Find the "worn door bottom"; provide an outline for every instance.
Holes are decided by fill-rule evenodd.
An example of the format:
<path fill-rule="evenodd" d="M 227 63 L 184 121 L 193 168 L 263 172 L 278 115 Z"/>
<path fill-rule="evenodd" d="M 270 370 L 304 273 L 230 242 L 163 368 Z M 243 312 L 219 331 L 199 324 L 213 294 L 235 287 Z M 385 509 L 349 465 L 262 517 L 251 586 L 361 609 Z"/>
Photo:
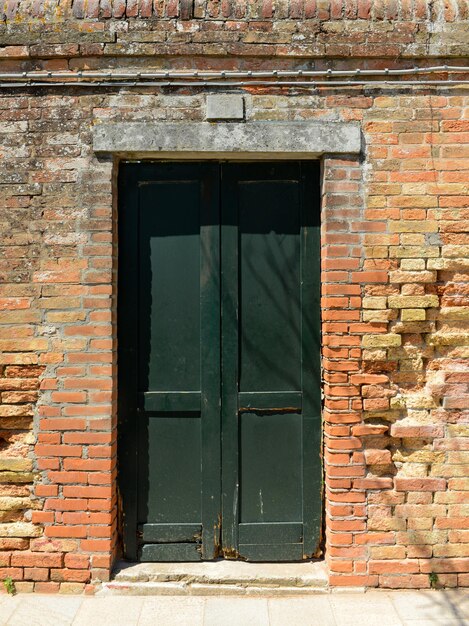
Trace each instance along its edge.
<path fill-rule="evenodd" d="M 303 594 L 327 592 L 327 571 L 324 561 L 320 560 L 295 563 L 253 563 L 223 560 L 218 561 L 190 563 L 131 563 L 122 561 L 117 564 L 111 582 L 103 584 L 100 594 L 145 595 L 164 595 L 259 594 Z"/>

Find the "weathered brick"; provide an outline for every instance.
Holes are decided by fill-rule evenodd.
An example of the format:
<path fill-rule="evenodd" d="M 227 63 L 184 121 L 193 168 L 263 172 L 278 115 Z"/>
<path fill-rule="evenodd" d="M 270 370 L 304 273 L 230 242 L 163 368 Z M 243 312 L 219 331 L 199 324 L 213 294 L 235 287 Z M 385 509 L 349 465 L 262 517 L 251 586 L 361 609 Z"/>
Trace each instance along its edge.
<path fill-rule="evenodd" d="M 356 88 L 353 96 L 337 88 L 312 92 L 251 85 L 244 87 L 247 127 L 254 121 L 332 119 L 359 123 L 364 137 L 364 154 L 322 157 L 322 329 L 326 496 L 325 537 L 332 586 L 429 587 L 429 572 L 439 572 L 444 585 L 469 584 L 467 549 L 467 434 L 464 423 L 468 402 L 467 378 L 469 301 L 468 102 L 463 93 L 408 89 L 403 81 L 399 89 Z M 108 579 L 116 547 L 116 357 L 115 322 L 117 237 L 112 160 L 94 156 L 90 128 L 103 122 L 204 120 L 206 93 L 205 88 L 172 90 L 134 86 L 120 90 L 28 90 L 1 93 L 0 252 L 0 424 L 2 447 L 0 458 L 0 543 L 3 573 L 40 592 L 78 593 L 92 590 L 90 578 Z M 2 15 L 4 70 L 23 72 L 28 58 L 31 67 L 43 70 L 131 68 L 137 56 L 139 70 L 155 69 L 155 59 L 167 69 L 277 69 L 387 67 L 421 66 L 431 57 L 448 66 L 467 56 L 467 6 L 460 0 L 430 10 L 421 0 L 398 2 L 281 0 L 253 4 L 239 1 L 182 3 L 93 0 L 45 7 L 43 0 L 30 4 L 11 1 Z"/>

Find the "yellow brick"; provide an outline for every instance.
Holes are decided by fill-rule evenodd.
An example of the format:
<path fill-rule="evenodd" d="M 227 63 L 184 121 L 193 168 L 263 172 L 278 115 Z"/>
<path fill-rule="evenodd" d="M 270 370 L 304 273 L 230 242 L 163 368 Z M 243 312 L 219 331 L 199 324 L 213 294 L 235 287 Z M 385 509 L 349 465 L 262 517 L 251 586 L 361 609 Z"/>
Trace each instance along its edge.
<path fill-rule="evenodd" d="M 440 317 L 446 319 L 465 320 L 469 320 L 469 306 L 457 306 L 453 307 L 442 307 L 439 312 Z"/>
<path fill-rule="evenodd" d="M 425 245 L 425 234 L 407 233 L 399 233 L 399 241 L 400 245 L 407 246 L 421 246 Z"/>
<path fill-rule="evenodd" d="M 383 246 L 390 246 L 397 243 L 397 239 L 398 235 L 393 234 L 393 235 L 382 233 L 377 234 L 373 233 L 369 233 L 364 235 L 364 241 L 365 245 L 374 246 L 374 245 Z"/>
<path fill-rule="evenodd" d="M 46 313 L 46 318 L 47 322 L 56 323 L 63 323 L 61 322 L 70 323 L 84 321 L 86 318 L 86 313 L 82 311 L 52 311 Z"/>
<path fill-rule="evenodd" d="M 438 402 L 434 400 L 432 396 L 428 395 L 411 395 L 406 397 L 406 407 L 413 409 L 431 409 L 438 408 L 439 404 Z"/>
<path fill-rule="evenodd" d="M 436 557 L 469 557 L 469 543 L 459 543 L 457 544 L 451 544 L 435 545 L 433 549 L 433 555 Z"/>
<path fill-rule="evenodd" d="M 32 593 L 34 590 L 34 582 L 16 581 L 15 582 L 15 590 L 19 593 Z M 60 589 L 59 592 L 60 594 Z"/>
<path fill-rule="evenodd" d="M 386 350 L 378 349 L 374 350 L 364 350 L 362 356 L 364 361 L 382 361 L 386 360 L 387 355 Z"/>
<path fill-rule="evenodd" d="M 401 270 L 412 271 L 417 271 L 425 269 L 425 259 L 421 259 L 403 258 L 400 263 Z"/>
<path fill-rule="evenodd" d="M 366 258 L 388 258 L 388 246 L 371 246 L 369 247 L 365 247 L 364 252 Z"/>
<path fill-rule="evenodd" d="M 417 518 L 413 517 L 408 519 L 408 530 L 417 530 L 419 531 L 430 530 L 433 528 L 433 518 Z M 422 467 L 426 467 L 423 464 Z"/>
<path fill-rule="evenodd" d="M 426 187 L 427 183 L 424 182 L 420 183 L 411 182 L 413 183 L 402 183 L 402 194 L 407 195 L 422 195 L 426 193 Z M 415 137 L 419 142 L 422 137 L 420 134 Z M 409 135 L 406 133 L 406 138 Z"/>
<path fill-rule="evenodd" d="M 362 339 L 362 343 L 363 347 L 368 348 L 393 347 L 392 346 L 396 347 L 401 345 L 401 336 L 396 334 L 384 334 L 380 335 L 364 335 Z"/>
<path fill-rule="evenodd" d="M 382 96 L 378 96 L 380 97 L 375 98 L 374 103 L 375 106 L 379 108 L 390 108 L 395 107 L 396 103 L 394 97 Z"/>
<path fill-rule="evenodd" d="M 396 270 L 389 273 L 391 283 L 432 283 L 436 281 L 436 272 L 428 271 L 410 271 Z"/>
<path fill-rule="evenodd" d="M 33 507 L 33 502 L 29 498 L 23 497 L 18 497 L 4 496 L 0 498 L 0 511 L 6 511 L 26 509 L 36 508 L 38 507 Z"/>
<path fill-rule="evenodd" d="M 401 415 L 400 411 L 396 410 L 389 410 L 385 411 L 364 411 L 362 415 L 364 420 L 372 420 L 379 419 L 390 422 L 394 422 L 400 419 Z"/>
<path fill-rule="evenodd" d="M 26 404 L 22 405 L 0 405 L 0 417 L 8 417 L 29 416 L 33 415 L 32 406 L 31 404 Z"/>
<path fill-rule="evenodd" d="M 4 471 L 0 471 L 0 483 L 29 483 L 33 482 L 34 478 L 34 474 L 26 472 Z"/>
<path fill-rule="evenodd" d="M 372 559 L 404 559 L 406 555 L 406 551 L 405 547 L 401 546 L 380 546 L 376 547 L 370 547 L 370 555 Z"/>
<path fill-rule="evenodd" d="M 400 220 L 398 221 L 390 221 L 388 224 L 389 232 L 408 233 L 421 233 L 438 232 L 438 222 L 431 220 Z"/>
<path fill-rule="evenodd" d="M 401 321 L 421 321 L 426 319 L 426 311 L 423 309 L 402 309 L 401 314 Z"/>
<path fill-rule="evenodd" d="M 467 184 L 459 183 L 449 183 L 445 184 L 440 183 L 436 184 L 431 184 L 427 185 L 426 190 L 426 194 L 443 195 L 458 195 L 467 196 L 469 193 L 469 187 Z"/>
<path fill-rule="evenodd" d="M 32 460 L 19 457 L 0 457 L 0 470 L 8 470 L 18 472 L 24 471 L 28 471 L 32 469 Z"/>
<path fill-rule="evenodd" d="M 415 334 L 430 333 L 435 331 L 435 324 L 432 322 L 420 321 L 408 322 L 398 321 L 393 327 L 392 332 L 402 334 Z"/>
<path fill-rule="evenodd" d="M 469 437 L 469 424 L 454 424 L 456 425 L 449 424 L 447 428 L 448 428 L 448 434 L 452 437 Z"/>
<path fill-rule="evenodd" d="M 403 359 L 430 358 L 434 356 L 432 349 L 428 348 L 424 348 L 421 346 L 407 344 L 399 348 L 393 348 L 389 350 L 388 355 L 390 358 L 390 360 Z"/>
<path fill-rule="evenodd" d="M 410 478 L 427 477 L 427 465 L 419 463 L 405 463 L 399 468 L 398 475 L 400 477 L 412 477 Z"/>
<path fill-rule="evenodd" d="M 424 195 L 419 195 L 405 196 L 401 195 L 397 196 L 389 196 L 389 206 L 393 206 L 401 208 L 434 208 L 436 203 L 434 198 L 426 194 Z"/>
<path fill-rule="evenodd" d="M 407 544 L 411 544 L 422 545 L 427 544 L 432 545 L 445 543 L 447 538 L 447 531 L 430 531 L 424 532 L 414 531 L 409 531 L 403 536 L 398 536 L 397 540 L 400 543 L 404 542 Z"/>
<path fill-rule="evenodd" d="M 454 257 L 469 258 L 469 245 L 446 245 L 442 247 L 442 257 Z"/>
<path fill-rule="evenodd" d="M 386 196 L 371 196 L 367 198 L 367 207 L 370 208 L 383 208 L 387 206 L 387 201 Z"/>
<path fill-rule="evenodd" d="M 0 340 L 0 351 L 10 352 L 31 351 L 40 351 L 47 350 L 49 344 L 48 339 L 43 338 L 23 339 L 18 339 L 14 339 L 6 340 Z"/>
<path fill-rule="evenodd" d="M 418 422 L 422 424 L 428 424 L 433 422 L 432 418 L 429 410 L 411 409 L 408 408 L 407 413 L 407 417 L 412 421 L 416 423 Z M 419 440 L 415 445 L 419 446 L 423 445 Z M 408 446 L 414 440 L 408 439 Z"/>
<path fill-rule="evenodd" d="M 368 523 L 367 527 L 369 531 L 402 531 L 406 529 L 406 520 L 395 517 L 388 517 L 378 516 L 368 518 Z"/>
<path fill-rule="evenodd" d="M 392 246 L 390 249 L 390 256 L 400 258 L 435 258 L 440 256 L 440 249 L 436 246 Z"/>
<path fill-rule="evenodd" d="M 465 270 L 469 269 L 469 258 L 450 258 L 452 259 L 444 258 L 435 258 L 433 259 L 429 259 L 427 263 L 428 269 L 433 270 Z"/>
<path fill-rule="evenodd" d="M 443 333 L 435 333 L 427 337 L 427 342 L 429 345 L 438 346 L 438 345 L 445 346 L 469 346 L 469 332 L 453 333 L 441 332 Z M 461 355 L 453 355 L 456 356 L 460 356 L 465 359 L 465 351 L 461 351 Z M 469 350 L 467 356 L 469 358 Z"/>
<path fill-rule="evenodd" d="M 438 307 L 439 303 L 439 299 L 437 295 L 428 295 L 424 296 L 388 296 L 388 304 L 390 308 L 421 308 Z"/>
<path fill-rule="evenodd" d="M 396 183 L 392 184 L 388 183 L 373 183 L 368 186 L 368 191 L 369 195 L 383 195 L 387 196 L 392 195 L 396 195 L 401 193 L 401 185 Z"/>
<path fill-rule="evenodd" d="M 83 592 L 85 585 L 84 583 L 61 582 L 59 592 L 61 594 L 79 594 Z M 17 585 L 17 583 L 14 584 Z"/>
<path fill-rule="evenodd" d="M 80 298 L 76 297 L 52 297 L 48 298 L 42 298 L 38 300 L 38 307 L 45 309 L 62 309 L 79 308 L 80 304 Z"/>
<path fill-rule="evenodd" d="M 460 450 L 456 451 L 450 451 L 447 456 L 447 462 L 449 463 L 462 464 L 466 464 L 466 466 L 469 466 L 469 450 L 465 451 L 466 450 Z"/>
<path fill-rule="evenodd" d="M 372 296 L 370 297 L 364 297 L 362 302 L 363 308 L 368 309 L 386 309 L 387 305 L 387 298 L 378 296 Z"/>
<path fill-rule="evenodd" d="M 430 473 L 432 476 L 449 478 L 454 477 L 462 477 L 467 478 L 468 474 L 467 465 L 464 464 L 460 465 L 454 464 L 452 465 L 446 462 L 442 464 L 433 464 L 431 467 Z M 467 514 L 469 517 L 469 504 L 465 506 L 467 506 Z"/>
<path fill-rule="evenodd" d="M 42 535 L 43 529 L 31 523 L 23 522 L 14 522 L 12 523 L 4 523 L 0 524 L 0 537 L 37 537 Z"/>
<path fill-rule="evenodd" d="M 31 323 L 39 323 L 41 314 L 40 311 L 30 310 L 14 310 L 8 311 L 3 309 L 0 313 L 0 323 L 5 324 Z"/>
<path fill-rule="evenodd" d="M 388 309 L 376 310 L 371 309 L 363 311 L 363 321 L 368 322 L 386 322 L 397 318 L 397 311 Z"/>

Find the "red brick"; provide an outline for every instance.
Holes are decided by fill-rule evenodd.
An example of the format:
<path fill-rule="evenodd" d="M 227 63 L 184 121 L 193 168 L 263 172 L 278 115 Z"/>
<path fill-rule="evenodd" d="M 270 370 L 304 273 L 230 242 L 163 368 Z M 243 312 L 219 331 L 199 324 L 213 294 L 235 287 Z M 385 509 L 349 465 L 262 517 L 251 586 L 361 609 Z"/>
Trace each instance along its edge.
<path fill-rule="evenodd" d="M 444 491 L 446 488 L 446 480 L 442 478 L 432 478 L 428 477 L 426 478 L 395 478 L 395 489 L 398 491 Z"/>
<path fill-rule="evenodd" d="M 69 498 L 109 498 L 111 493 L 110 488 L 106 487 L 69 485 L 63 487 L 63 493 L 64 497 Z"/>
<path fill-rule="evenodd" d="M 65 499 L 59 498 L 50 498 L 45 501 L 45 509 L 64 511 L 84 510 L 87 506 L 87 499 L 81 499 L 69 498 Z"/>
<path fill-rule="evenodd" d="M 88 569 L 84 570 L 76 569 L 51 569 L 50 576 L 52 581 L 65 582 L 81 582 L 85 583 L 90 581 L 91 575 Z"/>
<path fill-rule="evenodd" d="M 24 567 L 24 579 L 32 581 L 49 581 L 49 569 L 45 568 L 30 568 Z"/>
<path fill-rule="evenodd" d="M 57 456 L 58 457 L 80 457 L 82 454 L 82 446 L 62 445 L 58 445 L 36 444 L 35 451 L 38 456 L 51 457 Z"/>
<path fill-rule="evenodd" d="M 68 402 L 77 403 L 86 402 L 86 392 L 72 392 L 56 391 L 51 394 L 51 398 L 53 402 L 62 403 L 62 402 L 66 403 Z"/>
<path fill-rule="evenodd" d="M 53 512 L 41 511 L 33 511 L 32 513 L 31 520 L 33 524 L 53 523 L 54 519 L 54 516 Z"/>
<path fill-rule="evenodd" d="M 41 497 L 56 496 L 58 493 L 58 486 L 56 485 L 49 485 L 37 484 L 35 487 L 35 492 L 36 496 Z"/>
<path fill-rule="evenodd" d="M 329 575 L 329 584 L 334 586 L 341 587 L 353 587 L 357 586 L 374 587 L 378 586 L 378 576 L 372 576 L 364 574 L 362 575 Z"/>
<path fill-rule="evenodd" d="M 47 526 L 44 530 L 45 536 L 50 537 L 80 538 L 83 538 L 87 536 L 87 526 L 70 526 L 72 525 L 62 526 L 55 525 L 53 526 Z"/>
<path fill-rule="evenodd" d="M 392 560 L 374 561 L 372 559 L 369 563 L 369 574 L 412 574 L 420 572 L 420 567 L 418 559 L 410 560 L 396 560 Z"/>
<path fill-rule="evenodd" d="M 9 567 L 0 568 L 0 577 L 3 581 L 7 578 L 11 578 L 15 581 L 23 580 L 23 569 L 21 568 Z"/>
<path fill-rule="evenodd" d="M 62 567 L 63 563 L 63 558 L 62 554 L 47 553 L 41 552 L 31 552 L 22 551 L 12 554 L 12 566 L 30 567 L 41 568 Z"/>
<path fill-rule="evenodd" d="M 352 272 L 351 278 L 353 282 L 364 283 L 387 283 L 389 279 L 388 272 L 384 271 L 377 271 L 372 271 Z"/>
<path fill-rule="evenodd" d="M 89 539 L 81 541 L 81 546 L 84 551 L 95 552 L 109 552 L 111 544 L 110 540 L 104 539 Z"/>

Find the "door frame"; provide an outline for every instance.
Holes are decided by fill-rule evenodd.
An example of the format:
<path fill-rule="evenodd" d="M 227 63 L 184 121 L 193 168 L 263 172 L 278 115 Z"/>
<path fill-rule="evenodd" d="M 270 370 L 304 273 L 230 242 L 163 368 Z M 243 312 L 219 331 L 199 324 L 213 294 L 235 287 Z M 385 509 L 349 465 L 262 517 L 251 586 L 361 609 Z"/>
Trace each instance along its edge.
<path fill-rule="evenodd" d="M 363 195 L 363 180 L 362 153 L 366 146 L 359 121 L 333 122 L 325 120 L 304 120 L 297 122 L 271 120 L 260 123 L 222 123 L 210 124 L 212 137 L 207 139 L 205 132 L 206 123 L 193 121 L 172 123 L 164 122 L 117 122 L 101 123 L 92 127 L 93 150 L 99 162 L 109 170 L 112 183 L 113 231 L 113 259 L 116 264 L 118 251 L 117 230 L 117 177 L 120 160 L 138 159 L 199 160 L 270 160 L 309 159 L 321 161 L 321 229 L 326 237 L 326 231 L 337 219 L 338 204 L 334 199 L 335 194 L 343 194 L 341 180 L 350 176 L 358 182 L 358 193 Z M 348 461 L 324 458 L 324 438 L 328 436 L 329 429 L 338 424 L 360 421 L 360 407 L 354 405 L 357 415 L 336 416 L 336 384 L 331 380 L 325 389 L 323 383 L 324 405 L 322 420 L 323 441 L 321 451 L 325 473 L 324 480 L 325 489 L 337 489 L 337 476 L 352 476 Z M 335 535 L 343 531 L 333 524 L 323 510 L 325 541 L 325 556 L 327 560 L 334 559 L 327 551 L 331 545 L 347 545 Z M 330 275 L 322 278 L 327 287 L 333 286 L 335 296 L 350 297 L 350 286 L 343 278 Z M 334 329 L 321 326 L 322 345 L 350 346 L 349 336 L 338 337 Z M 112 532 L 111 547 L 111 562 L 120 555 L 119 520 L 117 532 Z M 109 312 L 113 315 L 114 326 L 112 351 L 114 355 L 117 344 L 115 340 L 115 306 L 118 298 L 116 278 L 112 283 L 113 305 Z M 352 488 L 359 491 L 353 502 L 364 501 L 364 485 L 354 479 Z M 350 246 L 348 233 L 335 234 L 334 243 Z M 117 424 L 116 416 L 117 378 L 113 388 L 112 424 Z M 325 237 L 321 249 L 321 264 L 328 255 L 328 241 Z M 119 494 L 114 510 L 118 520 L 122 518 Z M 327 306 L 321 306 L 322 322 L 330 320 Z M 364 201 L 357 199 L 355 191 L 354 201 L 361 215 L 364 209 Z M 327 373 L 335 371 L 323 356 L 322 368 Z M 346 432 L 334 433 L 341 440 L 350 437 L 349 428 Z M 360 358 L 360 348 L 355 348 L 353 360 Z M 337 577 L 330 571 L 330 578 L 333 584 Z M 361 238 L 358 244 L 362 250 L 364 244 Z M 114 277 L 118 273 L 114 263 Z M 338 171 L 342 174 L 338 177 L 333 173 Z M 344 488 L 340 479 L 340 490 Z"/>

